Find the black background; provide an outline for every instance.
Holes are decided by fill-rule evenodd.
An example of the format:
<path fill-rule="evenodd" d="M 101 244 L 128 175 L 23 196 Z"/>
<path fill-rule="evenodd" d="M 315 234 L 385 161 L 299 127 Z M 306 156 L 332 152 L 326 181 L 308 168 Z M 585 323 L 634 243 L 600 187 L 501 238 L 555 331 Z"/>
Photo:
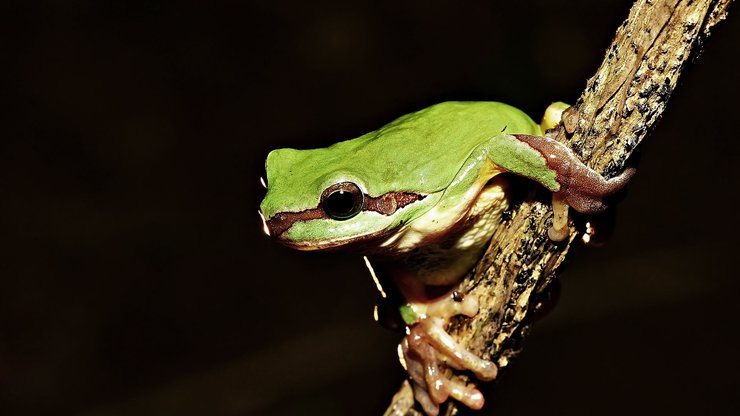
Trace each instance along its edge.
<path fill-rule="evenodd" d="M 0 412 L 4 415 L 229 415 L 380 414 L 403 376 L 394 351 L 400 336 L 371 322 L 374 288 L 357 256 L 292 252 L 263 237 L 256 211 L 263 192 L 258 181 L 267 151 L 279 147 L 317 147 L 363 134 L 404 113 L 447 99 L 505 101 L 538 118 L 551 100 L 574 101 L 597 66 L 616 28 L 626 15 L 630 1 L 375 1 L 189 2 L 91 1 L 4 2 L 0 7 L 5 108 L 0 139 Z M 659 126 L 643 146 L 640 170 L 620 208 L 617 231 L 607 248 L 577 250 L 564 276 L 560 306 L 536 325 L 522 356 L 489 392 L 485 414 L 737 414 L 739 406 L 736 243 L 740 230 L 736 217 L 739 92 L 737 58 L 740 26 L 733 13 L 708 42 L 703 55 L 687 70 Z"/>

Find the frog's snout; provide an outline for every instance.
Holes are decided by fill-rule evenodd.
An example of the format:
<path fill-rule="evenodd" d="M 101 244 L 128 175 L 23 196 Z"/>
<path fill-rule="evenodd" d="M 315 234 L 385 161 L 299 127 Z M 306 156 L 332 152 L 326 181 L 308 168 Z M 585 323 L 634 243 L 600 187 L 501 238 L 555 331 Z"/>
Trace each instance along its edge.
<path fill-rule="evenodd" d="M 270 227 L 269 229 L 268 223 L 263 214 L 261 210 L 258 210 L 258 214 L 262 222 L 262 227 L 263 231 L 267 236 L 271 236 Z"/>

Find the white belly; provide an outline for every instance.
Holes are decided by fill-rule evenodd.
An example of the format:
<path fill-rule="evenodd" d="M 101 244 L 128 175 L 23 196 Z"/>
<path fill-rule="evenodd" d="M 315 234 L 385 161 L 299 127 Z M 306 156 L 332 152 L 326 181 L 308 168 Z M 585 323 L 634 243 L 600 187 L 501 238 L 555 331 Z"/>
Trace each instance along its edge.
<path fill-rule="evenodd" d="M 412 247 L 399 253 L 379 258 L 387 270 L 397 278 L 401 275 L 415 278 L 427 285 L 443 286 L 457 283 L 473 268 L 487 246 L 494 231 L 501 221 L 501 215 L 508 207 L 508 201 L 505 190 L 506 186 L 505 180 L 499 176 L 484 187 L 468 207 L 464 207 L 463 216 L 442 233 L 438 233 L 432 241 L 421 239 Z M 421 218 L 416 221 L 429 221 L 430 219 Z"/>

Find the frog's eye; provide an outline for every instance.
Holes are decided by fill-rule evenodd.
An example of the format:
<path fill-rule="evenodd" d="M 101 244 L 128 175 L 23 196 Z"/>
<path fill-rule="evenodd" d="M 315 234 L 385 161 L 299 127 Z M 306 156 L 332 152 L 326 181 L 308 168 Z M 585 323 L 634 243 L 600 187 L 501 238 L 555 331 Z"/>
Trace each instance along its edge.
<path fill-rule="evenodd" d="M 337 220 L 346 220 L 353 217 L 359 213 L 363 207 L 364 199 L 362 190 L 355 184 L 351 182 L 342 182 L 330 186 L 324 190 L 321 196 L 321 205 L 326 214 L 331 218 Z"/>

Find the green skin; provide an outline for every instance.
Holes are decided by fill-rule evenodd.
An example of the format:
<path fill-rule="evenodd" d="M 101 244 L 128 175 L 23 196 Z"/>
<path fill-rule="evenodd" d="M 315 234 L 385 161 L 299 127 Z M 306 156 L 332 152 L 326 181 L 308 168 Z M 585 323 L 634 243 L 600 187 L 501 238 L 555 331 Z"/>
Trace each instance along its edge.
<path fill-rule="evenodd" d="M 365 185 L 367 193 L 377 196 L 390 192 L 407 191 L 429 194 L 440 192 L 447 188 L 475 148 L 489 140 L 492 136 L 502 132 L 541 135 L 540 127 L 525 114 L 516 108 L 498 102 L 446 102 L 403 116 L 381 128 L 358 138 L 337 143 L 327 148 L 308 150 L 280 149 L 270 152 L 266 162 L 268 192 L 261 206 L 263 215 L 268 219 L 280 211 L 298 212 L 318 206 L 320 193 L 329 185 L 342 179 L 355 178 Z"/>
<path fill-rule="evenodd" d="M 454 285 L 471 268 L 492 234 L 490 223 L 501 211 L 493 208 L 480 211 L 476 201 L 499 201 L 504 208 L 505 199 L 486 199 L 488 182 L 498 174 L 508 172 L 529 178 L 553 192 L 553 225 L 549 235 L 554 241 L 568 237 L 568 206 L 587 214 L 605 209 L 602 198 L 617 191 L 625 185 L 633 171 L 629 170 L 609 180 L 587 167 L 564 145 L 543 136 L 543 128 L 518 109 L 498 102 L 446 102 L 403 116 L 374 132 L 321 149 L 305 150 L 281 149 L 270 152 L 266 164 L 268 190 L 260 207 L 267 232 L 285 245 L 302 250 L 353 248 L 384 260 L 391 277 L 408 303 L 401 310 L 403 318 L 412 329 L 402 344 L 416 396 L 428 414 L 436 414 L 439 405 L 449 395 L 473 408 L 481 408 L 483 400 L 479 391 L 445 378 L 431 382 L 418 368 L 436 368 L 439 355 L 486 380 L 495 378 L 496 366 L 491 362 L 472 355 L 448 336 L 444 330 L 447 320 L 456 314 L 475 315 L 478 302 L 469 296 L 462 302 L 445 297 L 434 300 L 426 298 L 424 285 Z M 322 195 L 347 181 L 353 183 L 359 209 L 346 218 L 332 218 L 322 201 Z M 545 128 L 555 127 L 566 104 L 556 103 L 550 106 L 543 122 Z M 486 234 L 467 245 L 467 229 L 486 230 Z M 469 217 L 475 205 L 478 213 Z"/>
<path fill-rule="evenodd" d="M 266 164 L 268 191 L 261 205 L 261 212 L 267 221 L 281 213 L 297 213 L 319 207 L 322 191 L 334 183 L 349 181 L 356 183 L 367 195 L 378 197 L 391 192 L 408 192 L 428 196 L 390 215 L 363 212 L 352 218 L 341 221 L 324 218 L 297 221 L 277 237 L 286 244 L 303 249 L 322 248 L 327 245 L 333 246 L 367 235 L 387 235 L 400 225 L 414 221 L 439 202 L 454 206 L 455 199 L 464 195 L 472 184 L 478 182 L 483 171 L 483 164 L 489 161 L 505 170 L 533 179 L 553 192 L 561 188 L 556 179 L 557 172 L 549 166 L 541 153 L 511 134 L 542 136 L 541 127 L 520 110 L 502 103 L 492 102 L 445 102 L 404 116 L 375 131 L 355 139 L 337 143 L 327 148 L 309 150 L 279 149 L 269 153 Z"/>
<path fill-rule="evenodd" d="M 326 217 L 296 218 L 288 223 L 284 221 L 276 237 L 286 245 L 305 250 L 337 247 L 367 237 L 379 240 L 393 233 L 399 226 L 413 222 L 436 206 L 435 216 L 446 208 L 459 209 L 457 202 L 467 194 L 471 186 L 478 184 L 501 172 L 508 171 L 534 180 L 556 194 L 556 199 L 582 212 L 597 212 L 606 208 L 601 199 L 622 187 L 629 178 L 631 172 L 608 181 L 582 164 L 568 149 L 554 141 L 538 142 L 532 139 L 543 134 L 541 127 L 520 110 L 506 104 L 494 102 L 445 102 L 401 117 L 376 131 L 321 149 L 304 150 L 280 149 L 270 152 L 266 164 L 268 190 L 260 208 L 270 230 L 274 229 L 275 217 L 287 213 L 298 213 L 319 208 L 322 191 L 335 183 L 349 181 L 357 184 L 367 196 L 380 197 L 389 193 L 407 192 L 426 196 L 385 216 L 365 210 L 351 218 L 339 221 Z M 492 173 L 484 165 L 490 163 L 499 170 Z M 561 112 L 566 106 L 560 102 L 552 105 Z M 545 158 L 555 152 L 558 158 Z"/>

